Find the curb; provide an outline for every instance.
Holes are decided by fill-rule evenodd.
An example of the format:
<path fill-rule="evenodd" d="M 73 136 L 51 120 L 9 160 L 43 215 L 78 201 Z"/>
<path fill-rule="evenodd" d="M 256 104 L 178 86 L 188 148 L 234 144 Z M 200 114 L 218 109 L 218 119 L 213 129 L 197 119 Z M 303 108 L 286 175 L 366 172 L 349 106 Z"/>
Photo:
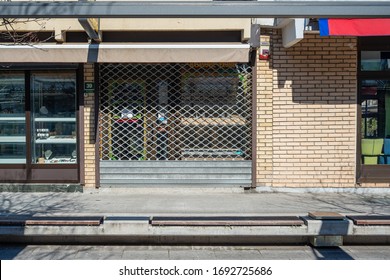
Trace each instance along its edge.
<path fill-rule="evenodd" d="M 151 221 L 153 217 L 143 216 L 106 216 L 100 225 L 44 225 L 40 224 L 0 226 L 0 243 L 54 244 L 137 244 L 156 244 L 160 245 L 167 244 L 186 245 L 190 244 L 195 245 L 199 244 L 216 245 L 225 244 L 248 245 L 294 245 L 311 244 L 315 246 L 339 246 L 345 244 L 390 244 L 390 225 L 356 225 L 353 220 L 346 218 L 335 220 L 320 220 L 305 216 L 299 217 L 305 222 L 301 225 L 287 226 L 227 226 L 178 226 L 152 225 Z"/>

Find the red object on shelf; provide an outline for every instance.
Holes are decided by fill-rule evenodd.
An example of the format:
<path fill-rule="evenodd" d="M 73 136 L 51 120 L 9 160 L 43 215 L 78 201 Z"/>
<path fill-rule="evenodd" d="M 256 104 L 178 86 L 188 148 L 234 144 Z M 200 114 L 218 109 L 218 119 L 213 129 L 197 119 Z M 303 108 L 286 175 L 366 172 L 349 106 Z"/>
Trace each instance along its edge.
<path fill-rule="evenodd" d="M 139 120 L 137 119 L 126 119 L 122 118 L 124 119 L 117 119 L 116 122 L 119 123 L 135 123 Z"/>

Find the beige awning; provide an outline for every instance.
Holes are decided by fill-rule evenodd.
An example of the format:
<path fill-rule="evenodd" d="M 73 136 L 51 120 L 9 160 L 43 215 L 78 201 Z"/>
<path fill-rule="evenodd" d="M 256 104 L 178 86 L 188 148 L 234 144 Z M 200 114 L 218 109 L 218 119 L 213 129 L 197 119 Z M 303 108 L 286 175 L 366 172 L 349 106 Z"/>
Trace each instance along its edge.
<path fill-rule="evenodd" d="M 196 43 L 190 44 L 186 44 L 96 44 L 92 45 L 84 44 L 41 44 L 32 46 L 18 45 L 0 45 L 0 63 L 85 63 L 89 62 L 114 63 L 198 63 L 202 62 L 209 63 L 249 62 L 249 45 L 240 43 L 224 44 L 200 44 Z"/>

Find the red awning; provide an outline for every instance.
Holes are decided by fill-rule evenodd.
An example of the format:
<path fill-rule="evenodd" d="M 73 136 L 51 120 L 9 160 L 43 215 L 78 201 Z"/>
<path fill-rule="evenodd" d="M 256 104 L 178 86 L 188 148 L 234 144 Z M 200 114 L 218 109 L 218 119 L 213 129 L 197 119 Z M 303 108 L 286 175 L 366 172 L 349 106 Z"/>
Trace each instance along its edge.
<path fill-rule="evenodd" d="M 339 35 L 342 36 L 344 35 L 349 36 L 390 36 L 390 21 L 389 17 L 384 19 L 320 19 L 320 35 L 323 36 Z"/>

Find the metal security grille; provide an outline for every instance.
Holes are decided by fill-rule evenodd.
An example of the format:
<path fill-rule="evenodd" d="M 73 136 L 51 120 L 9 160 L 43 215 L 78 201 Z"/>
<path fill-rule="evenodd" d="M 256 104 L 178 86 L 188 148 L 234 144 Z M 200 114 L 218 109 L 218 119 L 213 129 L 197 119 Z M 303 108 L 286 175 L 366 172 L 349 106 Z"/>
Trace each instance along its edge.
<path fill-rule="evenodd" d="M 100 156 L 101 160 L 251 160 L 252 86 L 252 78 L 251 69 L 248 65 L 240 64 L 123 64 L 100 64 Z"/>

